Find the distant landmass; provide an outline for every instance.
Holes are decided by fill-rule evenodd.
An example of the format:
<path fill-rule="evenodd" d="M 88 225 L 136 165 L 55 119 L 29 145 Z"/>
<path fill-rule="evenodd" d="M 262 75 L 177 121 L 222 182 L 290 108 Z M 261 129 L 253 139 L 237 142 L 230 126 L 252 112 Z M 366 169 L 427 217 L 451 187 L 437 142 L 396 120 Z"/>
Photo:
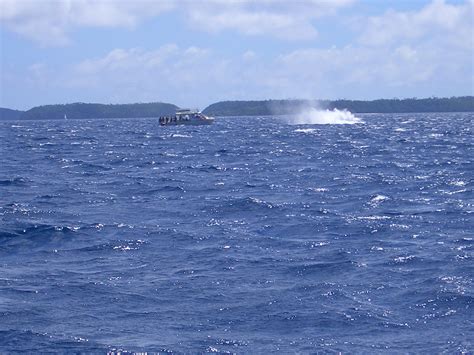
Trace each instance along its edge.
<path fill-rule="evenodd" d="M 9 108 L 0 108 L 0 119 L 11 120 L 18 120 L 24 112 L 24 111 L 8 109 Z"/>
<path fill-rule="evenodd" d="M 213 116 L 239 116 L 270 115 L 287 114 L 298 112 L 302 108 L 310 106 L 325 109 L 337 109 L 341 110 L 346 109 L 354 113 L 396 113 L 419 112 L 470 112 L 474 111 L 474 96 L 467 96 L 463 97 L 441 98 L 433 98 L 419 99 L 415 98 L 405 99 L 382 99 L 370 101 L 352 100 L 337 100 L 333 101 L 325 100 L 276 100 L 254 101 L 226 101 L 215 103 L 207 107 L 202 113 Z"/>
<path fill-rule="evenodd" d="M 381 99 L 372 101 L 352 100 L 272 100 L 250 101 L 223 101 L 212 104 L 203 110 L 204 114 L 211 116 L 243 116 L 291 114 L 309 106 L 324 109 L 346 109 L 354 113 L 397 113 L 420 112 L 474 112 L 474 96 L 466 96 L 462 97 L 440 98 Z M 154 103 L 114 104 L 80 103 L 49 105 L 35 107 L 25 111 L 14 110 L 6 108 L 0 108 L 0 119 L 9 120 L 74 119 L 132 118 L 155 117 L 174 114 L 179 107 L 173 104 L 156 102 Z"/>
<path fill-rule="evenodd" d="M 128 118 L 151 117 L 158 117 L 164 115 L 170 115 L 175 113 L 178 108 L 178 106 L 172 104 L 156 102 L 158 103 L 115 104 L 77 103 L 67 104 L 38 106 L 26 111 L 19 111 L 7 109 L 0 109 L 0 119 L 13 120 L 19 119 L 30 120 L 55 119 L 92 119 L 115 118 Z"/>

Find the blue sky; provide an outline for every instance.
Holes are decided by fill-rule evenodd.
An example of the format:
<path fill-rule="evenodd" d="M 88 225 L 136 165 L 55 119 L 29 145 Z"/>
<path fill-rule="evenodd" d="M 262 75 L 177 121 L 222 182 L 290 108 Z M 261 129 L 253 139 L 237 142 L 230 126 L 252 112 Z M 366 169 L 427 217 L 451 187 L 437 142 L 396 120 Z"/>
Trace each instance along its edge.
<path fill-rule="evenodd" d="M 474 1 L 370 0 L 160 0 L 0 0 L 0 58 L 1 64 L 0 91 L 0 107 L 27 109 L 37 105 L 78 102 L 123 103 L 160 101 L 201 108 L 216 101 L 229 100 L 301 98 L 322 99 L 362 99 L 473 95 L 474 68 Z"/>

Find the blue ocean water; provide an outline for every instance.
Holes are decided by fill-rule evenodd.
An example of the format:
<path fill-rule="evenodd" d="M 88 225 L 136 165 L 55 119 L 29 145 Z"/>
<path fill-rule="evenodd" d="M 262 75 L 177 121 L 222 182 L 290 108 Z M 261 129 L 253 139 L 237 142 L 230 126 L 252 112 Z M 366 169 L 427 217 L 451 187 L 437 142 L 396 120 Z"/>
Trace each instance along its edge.
<path fill-rule="evenodd" d="M 473 113 L 442 114 L 366 114 L 358 124 L 292 125 L 278 117 L 218 118 L 212 126 L 188 127 L 160 127 L 154 119 L 38 121 L 0 122 L 0 352 L 21 351 L 101 352 L 117 350 L 130 351 L 263 353 L 366 352 L 474 352 L 473 281 L 474 274 Z"/>

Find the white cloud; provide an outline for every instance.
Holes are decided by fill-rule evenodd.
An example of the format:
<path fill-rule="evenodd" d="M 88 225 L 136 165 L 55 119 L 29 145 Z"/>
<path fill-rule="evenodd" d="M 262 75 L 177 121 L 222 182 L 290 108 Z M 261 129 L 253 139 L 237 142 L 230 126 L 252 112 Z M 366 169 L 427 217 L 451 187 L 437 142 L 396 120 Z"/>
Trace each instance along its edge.
<path fill-rule="evenodd" d="M 430 85 L 436 87 L 455 88 L 460 85 L 467 89 L 468 83 L 474 80 L 473 62 L 474 54 L 474 12 L 473 1 L 469 0 L 462 4 L 449 4 L 442 0 L 435 0 L 417 11 L 398 12 L 390 10 L 380 16 L 372 17 L 366 22 L 365 29 L 361 32 L 358 41 L 360 47 L 373 55 L 372 65 L 376 65 L 377 70 L 372 70 L 372 79 L 387 80 L 387 84 L 409 87 L 417 85 Z M 470 92 L 466 89 L 465 94 Z"/>
<path fill-rule="evenodd" d="M 199 10 L 190 12 L 189 16 L 195 27 L 206 30 L 210 32 L 218 32 L 224 30 L 234 30 L 246 35 L 258 35 L 271 34 L 283 39 L 293 40 L 291 39 L 305 40 L 315 38 L 317 34 L 316 29 L 303 18 L 294 17 L 283 14 L 264 12 L 256 13 L 244 11 L 240 9 L 234 9 L 226 8 L 225 11 L 216 13 Z"/>
<path fill-rule="evenodd" d="M 138 70 L 158 68 L 170 58 L 176 57 L 179 48 L 173 44 L 163 46 L 156 50 L 147 52 L 137 48 L 127 50 L 123 49 L 114 49 L 102 58 L 84 60 L 75 67 L 75 72 L 81 75 L 93 75 L 105 73 L 113 73 L 119 71 L 129 71 L 131 75 L 133 70 Z M 200 50 L 192 47 L 187 50 L 187 54 L 191 54 L 194 50 Z"/>
<path fill-rule="evenodd" d="M 330 1 L 320 0 L 288 1 L 278 0 L 209 0 L 204 2 L 190 2 L 187 11 L 188 17 L 195 28 L 212 32 L 219 32 L 225 30 L 232 30 L 247 35 L 269 35 L 288 40 L 306 40 L 316 38 L 317 31 L 311 21 L 320 17 L 333 14 L 339 9 L 351 4 L 354 0 L 334 0 Z"/>
<path fill-rule="evenodd" d="M 28 71 L 29 75 L 28 74 L 27 79 L 29 79 L 29 83 L 34 85 L 34 84 L 39 82 L 43 82 L 48 79 L 49 74 L 48 71 L 48 66 L 43 63 L 34 63 L 28 67 Z"/>
<path fill-rule="evenodd" d="M 155 17 L 167 11 L 175 10 L 184 14 L 192 28 L 203 31 L 216 32 L 227 30 L 235 31 L 245 35 L 267 35 L 290 40 L 303 40 L 315 38 L 317 31 L 311 22 L 322 16 L 333 14 L 339 9 L 352 3 L 355 0 L 300 0 L 295 2 L 279 0 L 209 0 L 203 1 L 183 0 L 179 1 L 165 0 L 49 0 L 0 0 L 0 21 L 9 29 L 45 46 L 64 45 L 70 42 L 68 34 L 77 27 L 133 27 L 147 18 Z"/>
<path fill-rule="evenodd" d="M 173 44 L 162 46 L 153 50 L 117 48 L 100 57 L 86 59 L 79 63 L 56 70 L 40 65 L 30 67 L 30 78 L 39 82 L 52 82 L 60 88 L 85 96 L 74 96 L 74 100 L 107 102 L 166 101 L 184 105 L 197 105 L 202 107 L 211 102 L 224 99 L 304 98 L 359 98 L 463 95 L 472 92 L 473 72 L 472 15 L 472 2 L 456 5 L 450 5 L 440 1 L 436 1 L 416 11 L 404 12 L 390 11 L 366 21 L 352 44 L 323 48 L 303 48 L 287 50 L 273 57 L 261 49 L 253 48 L 239 55 L 227 54 L 223 51 L 195 46 L 183 47 Z M 229 9 L 236 8 L 244 12 L 250 9 L 250 0 L 224 4 L 218 3 L 220 16 Z M 274 13 L 282 13 L 287 3 L 281 2 L 271 2 Z M 254 4 L 256 13 L 261 13 L 269 0 Z M 447 23 L 441 22 L 442 13 L 446 14 Z M 301 13 L 302 9 L 293 11 L 291 17 Z M 313 4 L 305 1 L 306 10 Z M 267 27 L 263 26 L 260 33 L 266 33 Z M 335 11 L 329 5 L 325 11 Z M 414 28 L 412 34 L 405 28 Z M 48 73 L 54 78 L 47 78 Z"/>
<path fill-rule="evenodd" d="M 304 49 L 288 52 L 270 60 L 252 51 L 244 52 L 242 56 L 220 57 L 208 49 L 194 47 L 184 48 L 169 44 L 152 51 L 137 49 L 116 49 L 100 58 L 86 60 L 75 66 L 73 71 L 65 76 L 64 82 L 71 88 L 81 88 L 94 97 L 106 92 L 115 93 L 117 102 L 164 100 L 184 105 L 204 106 L 214 101 L 226 99 L 305 98 L 338 98 L 391 97 L 395 96 L 406 97 L 416 96 L 421 87 L 430 90 L 423 96 L 440 95 L 449 96 L 463 93 L 472 81 L 469 64 L 470 56 L 459 57 L 459 52 L 445 53 L 442 48 L 425 47 L 418 48 L 405 45 L 381 48 L 354 46 L 336 47 L 328 49 Z M 453 86 L 462 92 L 449 92 Z"/>
<path fill-rule="evenodd" d="M 393 95 L 405 97 L 424 90 L 427 96 L 440 95 L 472 94 L 472 84 L 474 80 L 473 61 L 474 56 L 473 39 L 473 2 L 469 1 L 463 4 L 453 5 L 436 0 L 417 11 L 403 12 L 388 11 L 380 16 L 370 18 L 361 29 L 361 33 L 357 41 L 350 45 L 325 49 L 300 49 L 280 56 L 278 65 L 274 72 L 279 76 L 286 79 L 285 84 L 289 92 L 304 96 L 334 97 L 375 94 L 381 97 Z"/>
<path fill-rule="evenodd" d="M 203 85 L 216 85 L 216 73 L 219 73 L 221 64 L 212 57 L 210 50 L 194 46 L 182 48 L 174 44 L 168 44 L 153 50 L 144 50 L 139 48 L 125 49 L 118 48 L 111 51 L 100 58 L 86 59 L 70 68 L 65 68 L 61 85 L 71 90 L 80 89 L 95 97 L 102 97 L 102 101 L 107 102 L 115 101 L 119 102 L 148 101 L 192 102 L 196 105 L 196 100 L 193 96 L 203 90 Z M 205 81 L 199 79 L 200 75 L 205 76 Z"/>
<path fill-rule="evenodd" d="M 278 59 L 277 74 L 288 79 L 287 90 L 299 96 L 336 97 L 343 95 L 348 95 L 352 92 L 357 94 L 361 92 L 360 88 L 372 88 L 372 91 L 381 91 L 388 88 L 403 86 L 409 87 L 417 84 L 421 81 L 433 79 L 433 70 L 428 71 L 428 66 L 423 62 L 437 63 L 429 58 L 440 53 L 431 52 L 420 55 L 412 49 L 407 47 L 401 47 L 397 50 L 366 48 L 347 46 L 342 48 L 298 50 L 282 56 Z"/>
<path fill-rule="evenodd" d="M 60 46 L 70 43 L 68 32 L 75 28 L 82 27 L 133 27 L 146 18 L 155 16 L 173 8 L 173 2 L 169 0 L 154 1 L 150 0 L 139 0 L 133 1 L 123 0 L 0 0 L 0 20 L 6 28 L 40 44 L 46 46 Z"/>
<path fill-rule="evenodd" d="M 250 50 L 248 50 L 242 54 L 242 59 L 247 62 L 256 59 L 257 55 L 254 51 Z"/>
<path fill-rule="evenodd" d="M 418 11 L 404 12 L 399 12 L 391 10 L 382 15 L 369 18 L 365 29 L 359 39 L 360 43 L 371 46 L 385 46 L 400 42 L 405 43 L 415 43 L 421 41 L 435 41 L 440 45 L 458 46 L 472 49 L 473 41 L 473 30 L 474 10 L 472 1 L 467 1 L 466 3 L 458 5 L 448 4 L 441 0 L 434 0 L 434 1 Z"/>

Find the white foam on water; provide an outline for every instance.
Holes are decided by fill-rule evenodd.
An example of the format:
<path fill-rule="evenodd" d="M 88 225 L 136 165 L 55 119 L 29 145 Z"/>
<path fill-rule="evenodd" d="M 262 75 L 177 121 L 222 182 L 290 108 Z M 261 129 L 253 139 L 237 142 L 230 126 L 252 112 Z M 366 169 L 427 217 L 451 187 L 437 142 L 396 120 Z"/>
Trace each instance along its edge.
<path fill-rule="evenodd" d="M 310 188 L 311 191 L 318 192 L 326 192 L 329 190 L 326 188 Z"/>
<path fill-rule="evenodd" d="M 413 255 L 409 255 L 407 256 L 403 256 L 397 257 L 393 259 L 396 263 L 406 263 L 411 260 L 415 259 L 415 256 Z"/>
<path fill-rule="evenodd" d="M 376 206 L 383 202 L 390 199 L 388 197 L 384 195 L 379 194 L 374 196 L 373 196 L 369 202 L 370 205 L 375 206 Z"/>
<path fill-rule="evenodd" d="M 374 196 L 371 200 L 373 202 L 380 202 L 388 199 L 388 197 L 383 195 L 378 195 Z"/>
<path fill-rule="evenodd" d="M 357 217 L 357 219 L 362 220 L 382 220 L 389 219 L 392 217 L 388 216 L 382 216 L 376 215 L 372 215 L 370 216 L 363 216 Z"/>
<path fill-rule="evenodd" d="M 169 136 L 173 138 L 175 137 L 180 138 L 191 138 L 193 137 L 189 135 L 181 134 L 174 133 Z"/>
<path fill-rule="evenodd" d="M 456 186 L 466 186 L 466 182 L 459 180 L 453 180 L 455 181 L 451 181 L 450 180 L 449 185 Z"/>
<path fill-rule="evenodd" d="M 306 128 L 302 129 L 296 129 L 295 132 L 302 133 L 312 133 L 316 131 L 316 129 L 310 128 Z"/>
<path fill-rule="evenodd" d="M 315 108 L 311 107 L 304 109 L 299 113 L 289 118 L 289 124 L 350 124 L 363 123 L 363 121 L 347 110 L 340 110 L 336 109 L 330 110 L 322 110 Z"/>

